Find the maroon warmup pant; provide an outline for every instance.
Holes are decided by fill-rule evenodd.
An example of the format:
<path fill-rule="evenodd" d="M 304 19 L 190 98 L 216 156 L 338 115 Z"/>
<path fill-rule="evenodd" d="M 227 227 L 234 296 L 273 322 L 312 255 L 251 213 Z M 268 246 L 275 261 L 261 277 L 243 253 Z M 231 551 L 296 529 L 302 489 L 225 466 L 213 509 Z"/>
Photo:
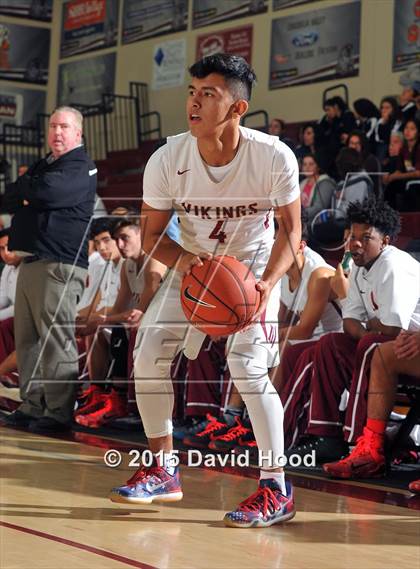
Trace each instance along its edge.
<path fill-rule="evenodd" d="M 308 414 L 311 395 L 311 381 L 314 347 L 318 341 L 309 341 L 287 346 L 282 353 L 279 367 L 276 373 L 275 383 L 283 405 L 284 413 L 284 427 L 285 449 L 295 445 L 300 436 L 304 434 L 308 423 Z"/>
<path fill-rule="evenodd" d="M 14 333 L 14 317 L 0 321 L 0 362 L 3 362 L 6 358 L 9 355 L 15 350 Z"/>
<path fill-rule="evenodd" d="M 368 334 L 358 341 L 343 333 L 331 333 L 322 337 L 314 348 L 311 384 L 311 402 L 309 410 L 309 422 L 306 430 L 307 434 L 322 436 L 341 436 L 344 426 L 344 436 L 347 441 L 353 443 L 362 433 L 367 417 L 367 399 L 371 358 L 377 344 L 393 339 L 384 335 Z M 340 414 L 339 407 L 342 394 L 345 389 L 349 389 L 349 398 L 346 411 L 344 425 Z"/>

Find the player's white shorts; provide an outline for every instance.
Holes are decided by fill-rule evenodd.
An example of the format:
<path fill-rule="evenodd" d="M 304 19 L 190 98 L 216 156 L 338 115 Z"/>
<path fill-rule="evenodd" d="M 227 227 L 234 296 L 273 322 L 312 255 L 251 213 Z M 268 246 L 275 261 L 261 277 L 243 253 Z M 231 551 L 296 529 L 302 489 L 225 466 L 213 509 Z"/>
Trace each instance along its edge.
<path fill-rule="evenodd" d="M 166 329 L 180 339 L 181 349 L 189 359 L 196 359 L 206 335 L 189 324 L 182 309 L 180 294 L 182 279 L 180 273 L 170 269 L 164 282 L 154 297 L 141 322 L 137 335 L 134 353 L 134 361 L 136 360 L 141 337 L 147 328 L 161 328 Z M 271 293 L 268 305 L 261 321 L 229 337 L 228 350 L 231 351 L 235 345 L 256 344 L 265 346 L 267 350 L 267 369 L 279 365 L 278 328 L 278 316 L 280 300 L 280 284 L 278 283 Z M 266 258 L 264 263 L 259 266 L 253 263 L 251 269 L 258 280 L 261 276 L 266 264 Z M 250 266 L 252 262 L 241 261 Z"/>

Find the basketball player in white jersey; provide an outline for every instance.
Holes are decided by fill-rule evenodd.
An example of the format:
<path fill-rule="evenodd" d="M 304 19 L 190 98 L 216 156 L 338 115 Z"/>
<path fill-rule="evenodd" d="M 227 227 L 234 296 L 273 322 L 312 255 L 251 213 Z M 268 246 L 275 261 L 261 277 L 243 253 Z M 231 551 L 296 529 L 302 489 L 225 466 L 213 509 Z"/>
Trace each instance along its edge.
<path fill-rule="evenodd" d="M 261 304 L 249 328 L 229 337 L 227 360 L 231 376 L 247 407 L 259 448 L 266 458 L 260 461 L 261 477 L 258 490 L 224 518 L 226 524 L 235 527 L 263 527 L 291 519 L 295 513 L 292 489 L 278 463 L 283 454 L 282 408 L 279 397 L 268 378 L 268 368 L 276 366 L 278 357 L 277 318 L 279 303 L 279 281 L 292 263 L 300 242 L 300 205 L 297 161 L 292 151 L 277 138 L 240 126 L 240 120 L 246 112 L 255 75 L 243 58 L 222 53 L 203 58 L 190 68 L 191 80 L 186 108 L 190 131 L 173 137 L 150 158 L 145 171 L 142 233 L 145 251 L 172 269 L 144 316 L 138 333 L 135 360 L 136 393 L 139 410 L 151 450 L 157 457 L 152 468 L 142 468 L 123 486 L 112 490 L 110 498 L 116 502 L 144 504 L 154 501 L 174 501 L 182 498 L 178 469 L 174 465 L 172 450 L 172 428 L 173 388 L 169 379 L 171 360 L 183 347 L 191 358 L 191 342 L 200 345 L 205 336 L 189 327 L 181 308 L 180 287 L 183 275 L 213 255 L 233 255 L 250 267 L 258 281 L 257 288 L 261 295 Z M 172 241 L 163 234 L 174 207 L 180 219 L 181 245 Z M 274 215 L 281 229 L 274 241 Z"/>

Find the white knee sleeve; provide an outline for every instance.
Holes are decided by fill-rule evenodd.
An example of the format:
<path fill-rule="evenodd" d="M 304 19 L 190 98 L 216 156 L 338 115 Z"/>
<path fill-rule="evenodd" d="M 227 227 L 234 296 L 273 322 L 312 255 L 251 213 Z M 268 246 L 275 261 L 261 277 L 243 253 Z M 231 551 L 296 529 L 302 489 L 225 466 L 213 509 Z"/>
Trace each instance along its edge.
<path fill-rule="evenodd" d="M 265 456 L 272 454 L 273 460 L 283 456 L 284 448 L 283 417 L 283 408 L 278 394 L 269 378 L 267 364 L 269 354 L 264 346 L 249 344 L 236 344 L 232 346 L 227 359 L 229 369 L 234 383 L 245 403 L 253 428 L 259 450 Z M 274 460 L 272 464 L 268 461 L 264 461 L 263 466 L 268 468 L 277 466 Z"/>
<path fill-rule="evenodd" d="M 139 330 L 134 359 L 134 371 L 137 406 L 142 420 L 146 436 L 151 439 L 172 434 L 172 416 L 174 401 L 174 395 L 172 382 L 170 374 L 172 361 L 179 350 L 182 340 L 178 339 L 176 335 L 161 328 L 148 328 Z"/>

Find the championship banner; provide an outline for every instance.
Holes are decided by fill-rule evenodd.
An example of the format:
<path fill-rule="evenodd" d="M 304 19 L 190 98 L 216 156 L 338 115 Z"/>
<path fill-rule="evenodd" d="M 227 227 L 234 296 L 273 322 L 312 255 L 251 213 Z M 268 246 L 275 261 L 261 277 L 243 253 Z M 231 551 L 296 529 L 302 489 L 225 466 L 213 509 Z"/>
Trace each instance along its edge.
<path fill-rule="evenodd" d="M 50 22 L 52 19 L 52 10 L 53 0 L 0 0 L 0 15 L 3 15 Z"/>
<path fill-rule="evenodd" d="M 63 4 L 60 55 L 62 59 L 76 54 L 84 53 L 98 49 L 115 46 L 117 42 L 118 21 L 119 9 L 119 0 L 69 0 Z"/>
<path fill-rule="evenodd" d="M 4 123 L 13 124 L 17 126 L 28 125 L 35 125 L 37 121 L 37 113 L 45 113 L 46 95 L 45 91 L 32 90 L 17 88 L 11 88 L 0 84 L 0 133 Z"/>
<path fill-rule="evenodd" d="M 272 21 L 269 87 L 271 89 L 356 76 L 359 74 L 360 41 L 360 0 L 319 10 L 314 10 L 296 15 L 279 18 Z"/>
<path fill-rule="evenodd" d="M 244 26 L 198 36 L 196 46 L 196 61 L 205 56 L 223 52 L 241 56 L 251 65 L 252 51 L 253 25 Z"/>
<path fill-rule="evenodd" d="M 316 1 L 318 0 L 273 0 L 273 11 L 293 7 L 307 3 Z"/>
<path fill-rule="evenodd" d="M 114 91 L 116 60 L 116 53 L 99 56 L 62 64 L 59 67 L 57 105 L 81 104 L 86 105 L 97 105 L 102 103 L 102 93 L 113 93 Z"/>
<path fill-rule="evenodd" d="M 395 0 L 394 5 L 394 22 L 393 45 L 393 62 L 392 71 L 398 71 L 405 69 L 411 65 L 420 61 L 420 0 Z"/>
<path fill-rule="evenodd" d="M 162 35 L 179 31 L 186 31 L 188 22 L 188 0 L 124 0 L 123 17 L 122 44 L 127 44 L 148 38 Z"/>
<path fill-rule="evenodd" d="M 46 84 L 48 80 L 49 55 L 50 43 L 50 30 L 45 28 L 36 27 L 5 23 L 0 23 L 0 79 L 4 80 Z"/>
<path fill-rule="evenodd" d="M 193 0 L 193 28 L 197 28 L 242 17 L 254 15 L 267 12 L 268 8 L 268 0 Z"/>

